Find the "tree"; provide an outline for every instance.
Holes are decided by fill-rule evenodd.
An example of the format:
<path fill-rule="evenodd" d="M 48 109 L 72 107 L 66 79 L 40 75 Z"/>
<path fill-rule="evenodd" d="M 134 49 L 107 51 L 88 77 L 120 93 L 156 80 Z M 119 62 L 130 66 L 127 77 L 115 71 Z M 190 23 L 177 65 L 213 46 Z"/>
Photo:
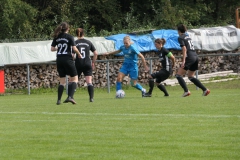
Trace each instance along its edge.
<path fill-rule="evenodd" d="M 19 0 L 0 0 L 1 5 L 0 6 L 0 11 L 1 9 L 0 16 L 0 22 L 1 20 L 0 26 L 1 30 L 0 39 L 5 39 L 9 38 L 16 39 L 21 39 L 34 37 L 35 33 L 33 25 L 35 22 L 35 18 L 38 12 L 36 9 L 26 3 Z"/>

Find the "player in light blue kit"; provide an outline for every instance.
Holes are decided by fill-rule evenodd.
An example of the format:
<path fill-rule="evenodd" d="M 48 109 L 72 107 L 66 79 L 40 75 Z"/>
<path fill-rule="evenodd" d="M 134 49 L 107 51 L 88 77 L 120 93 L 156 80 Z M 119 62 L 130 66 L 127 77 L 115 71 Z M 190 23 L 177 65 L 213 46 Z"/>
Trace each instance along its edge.
<path fill-rule="evenodd" d="M 146 88 L 145 90 L 138 82 L 137 84 L 138 74 L 138 66 L 137 61 L 138 63 L 138 57 L 140 57 L 144 66 L 146 73 L 149 69 L 147 65 L 144 57 L 135 47 L 130 44 L 132 44 L 131 40 L 129 36 L 125 36 L 123 40 L 124 44 L 124 45 L 121 46 L 120 49 L 112 52 L 105 53 L 104 55 L 116 54 L 122 52 L 124 56 L 124 61 L 121 68 L 120 67 L 120 71 L 118 74 L 116 87 L 116 91 L 122 89 L 122 81 L 125 76 L 129 75 L 129 76 L 131 79 L 131 85 L 142 92 L 142 98 L 146 92 Z"/>

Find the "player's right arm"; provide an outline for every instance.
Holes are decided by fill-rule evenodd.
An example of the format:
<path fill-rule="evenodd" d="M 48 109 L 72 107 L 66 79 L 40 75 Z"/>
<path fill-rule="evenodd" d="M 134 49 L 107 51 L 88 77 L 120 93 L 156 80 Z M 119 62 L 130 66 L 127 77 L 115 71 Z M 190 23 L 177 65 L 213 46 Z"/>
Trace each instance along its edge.
<path fill-rule="evenodd" d="M 57 48 L 52 46 L 51 45 L 51 50 L 52 52 L 57 51 Z"/>
<path fill-rule="evenodd" d="M 82 56 L 76 46 L 72 46 L 72 50 L 77 54 L 79 58 L 82 58 Z"/>
<path fill-rule="evenodd" d="M 107 52 L 102 55 L 106 55 L 117 54 L 121 52 L 121 50 L 117 50 L 112 52 Z"/>

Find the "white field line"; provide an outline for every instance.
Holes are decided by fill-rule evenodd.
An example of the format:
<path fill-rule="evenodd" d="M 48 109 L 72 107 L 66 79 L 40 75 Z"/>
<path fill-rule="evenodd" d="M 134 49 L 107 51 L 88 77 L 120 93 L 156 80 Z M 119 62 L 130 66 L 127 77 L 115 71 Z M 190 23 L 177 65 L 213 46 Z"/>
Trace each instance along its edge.
<path fill-rule="evenodd" d="M 240 115 L 215 115 L 197 114 L 137 114 L 125 113 L 121 114 L 107 113 L 77 113 L 65 112 L 67 113 L 59 112 L 0 112 L 0 114 L 34 114 L 51 115 L 72 115 L 89 116 L 117 116 L 134 117 L 177 117 L 175 118 L 182 117 L 196 117 L 213 118 L 240 118 Z"/>

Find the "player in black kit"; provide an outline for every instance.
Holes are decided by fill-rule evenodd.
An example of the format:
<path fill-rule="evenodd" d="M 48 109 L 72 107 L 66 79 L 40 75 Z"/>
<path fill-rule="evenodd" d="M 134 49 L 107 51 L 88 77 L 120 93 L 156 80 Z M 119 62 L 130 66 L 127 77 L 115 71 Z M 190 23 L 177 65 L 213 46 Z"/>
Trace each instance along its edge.
<path fill-rule="evenodd" d="M 160 71 L 154 73 L 149 76 L 149 87 L 150 87 L 148 92 L 144 94 L 144 97 L 151 97 L 154 86 L 154 79 L 156 79 L 156 84 L 159 89 L 164 93 L 164 96 L 169 96 L 169 95 L 164 85 L 160 83 L 162 82 L 168 78 L 171 75 L 172 71 L 172 67 L 176 66 L 175 65 L 175 58 L 172 53 L 165 48 L 163 47 L 166 42 L 166 40 L 162 38 L 163 39 L 159 39 L 159 38 L 155 40 L 155 46 L 158 50 L 157 53 L 159 57 L 160 62 L 162 67 Z M 172 62 L 172 65 L 169 60 L 170 58 Z"/>
<path fill-rule="evenodd" d="M 74 39 L 74 37 L 68 34 L 69 28 L 69 24 L 65 22 L 62 22 L 55 30 L 53 36 L 53 40 L 51 46 L 51 50 L 52 52 L 57 51 L 57 57 L 56 61 L 57 65 L 57 70 L 60 77 L 60 83 L 58 87 L 58 96 L 57 105 L 61 105 L 61 99 L 66 81 L 66 75 L 70 75 L 70 77 L 68 85 L 68 96 L 66 100 L 63 102 L 71 102 L 72 104 L 76 104 L 75 100 L 73 98 L 74 92 L 77 86 L 78 79 L 77 74 L 77 70 L 76 70 L 72 56 L 72 50 L 76 53 L 80 59 L 82 57 L 76 46 Z"/>
<path fill-rule="evenodd" d="M 197 71 L 198 69 L 198 57 L 196 51 L 194 50 L 194 46 L 192 41 L 190 37 L 185 33 L 187 31 L 186 27 L 182 24 L 179 24 L 177 28 L 179 36 L 178 39 L 178 41 L 182 49 L 183 56 L 182 58 L 182 62 L 181 66 L 178 70 L 176 77 L 179 83 L 184 90 L 184 92 L 182 96 L 183 97 L 189 96 L 191 94 L 187 87 L 187 86 L 182 76 L 186 74 L 186 71 L 188 71 L 188 77 L 190 81 L 194 83 L 197 87 L 201 88 L 203 92 L 202 96 L 207 96 L 210 92 L 210 90 L 206 88 L 205 87 L 198 79 L 194 77 L 196 69 Z"/>
<path fill-rule="evenodd" d="M 82 58 L 78 58 L 76 57 L 75 61 L 75 65 L 78 73 L 78 77 L 80 77 L 82 73 L 84 74 L 86 82 L 88 87 L 89 99 L 90 102 L 93 102 L 94 90 L 94 88 L 92 82 L 92 71 L 95 67 L 95 64 L 97 57 L 98 54 L 94 46 L 89 40 L 85 39 L 84 38 L 84 30 L 81 28 L 77 28 L 76 31 L 76 36 L 79 38 L 75 41 L 76 45 L 77 49 L 78 49 L 82 56 Z M 93 56 L 93 60 L 91 61 L 90 55 L 90 51 L 92 51 L 94 55 Z"/>

